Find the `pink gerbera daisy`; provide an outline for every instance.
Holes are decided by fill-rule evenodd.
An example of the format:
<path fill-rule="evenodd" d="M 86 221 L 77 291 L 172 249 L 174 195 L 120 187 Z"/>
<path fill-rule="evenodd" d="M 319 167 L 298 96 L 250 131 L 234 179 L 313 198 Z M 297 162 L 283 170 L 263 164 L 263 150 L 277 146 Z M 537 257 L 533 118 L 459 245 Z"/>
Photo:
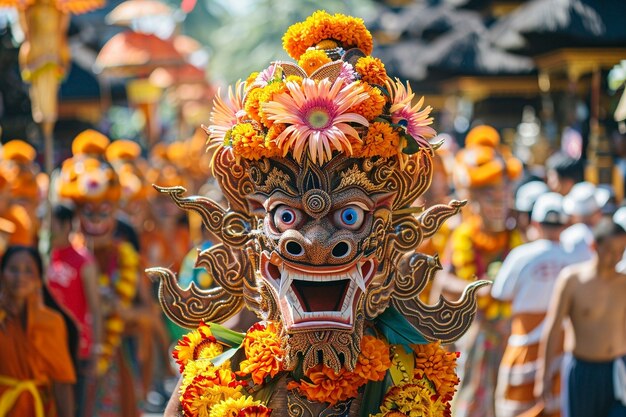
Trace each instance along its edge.
<path fill-rule="evenodd" d="M 263 108 L 270 119 L 278 123 L 284 123 L 288 126 L 276 139 L 277 146 L 286 154 L 292 148 L 294 157 L 299 162 L 307 144 L 310 157 L 312 161 L 321 163 L 331 159 L 333 150 L 344 151 L 352 155 L 352 150 L 348 136 L 359 139 L 358 132 L 347 123 L 357 123 L 368 127 L 368 121 L 360 114 L 346 112 L 353 106 L 365 100 L 369 97 L 358 84 L 352 83 L 344 87 L 343 81 L 332 83 L 326 78 L 316 83 L 313 79 L 304 79 L 301 86 L 294 82 L 286 82 L 288 91 L 277 96 L 274 100 L 264 104 Z"/>
<path fill-rule="evenodd" d="M 223 143 L 226 134 L 233 126 L 237 124 L 245 113 L 243 104 L 244 96 L 245 82 L 237 81 L 234 90 L 229 85 L 228 94 L 228 101 L 224 101 L 220 95 L 219 89 L 213 103 L 213 109 L 211 113 L 211 120 L 212 124 L 209 127 L 209 142 L 216 142 Z"/>
<path fill-rule="evenodd" d="M 420 111 L 424 101 L 423 96 L 414 107 L 412 103 L 414 95 L 408 82 L 405 86 L 400 80 L 396 79 L 395 82 L 390 80 L 386 83 L 391 96 L 391 105 L 390 110 L 392 123 L 403 125 L 410 136 L 414 138 L 421 147 L 429 148 L 431 146 L 427 139 L 434 137 L 437 132 L 430 126 L 433 122 L 433 118 L 428 117 L 432 109 L 429 105 Z"/>

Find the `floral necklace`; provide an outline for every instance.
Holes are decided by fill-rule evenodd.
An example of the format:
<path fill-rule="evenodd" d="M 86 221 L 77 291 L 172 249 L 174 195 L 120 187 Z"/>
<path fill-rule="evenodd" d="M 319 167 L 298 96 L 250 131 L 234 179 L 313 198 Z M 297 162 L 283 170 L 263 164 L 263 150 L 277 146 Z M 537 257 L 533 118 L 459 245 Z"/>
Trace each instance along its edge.
<path fill-rule="evenodd" d="M 458 353 L 447 352 L 437 343 L 414 345 L 391 345 L 382 337 L 363 335 L 361 351 L 353 371 L 343 368 L 338 372 L 321 364 L 310 369 L 299 378 L 295 374 L 284 369 L 284 343 L 277 323 L 254 324 L 246 334 L 234 332 L 215 324 L 203 324 L 180 340 L 173 353 L 182 373 L 180 396 L 183 415 L 189 417 L 269 416 L 272 411 L 268 406 L 272 393 L 272 381 L 287 373 L 290 380 L 285 388 L 296 392 L 313 402 L 326 403 L 331 406 L 357 397 L 364 387 L 362 415 L 380 417 L 390 415 L 399 416 L 450 416 L 450 402 L 459 380 L 455 371 Z M 230 358 L 242 347 L 246 358 L 239 364 L 237 372 L 231 369 Z M 380 395 L 368 395 L 368 387 L 377 385 L 383 387 Z M 364 409 L 368 398 L 377 398 L 372 410 Z"/>
<path fill-rule="evenodd" d="M 451 261 L 457 277 L 472 282 L 477 276 L 482 277 L 486 275 L 490 280 L 494 279 L 503 259 L 511 249 L 523 243 L 521 234 L 516 230 L 492 234 L 481 231 L 481 222 L 479 216 L 472 216 L 461 224 L 453 233 L 451 237 L 452 252 Z M 497 301 L 488 295 L 478 298 L 478 307 L 490 321 L 500 318 L 511 317 L 510 303 Z M 494 255 L 500 252 L 496 259 L 487 265 L 482 255 Z"/>
<path fill-rule="evenodd" d="M 121 307 L 126 308 L 130 307 L 137 291 L 137 285 L 139 262 L 139 256 L 130 243 L 126 242 L 122 242 L 117 245 L 117 256 L 111 257 L 110 264 L 107 272 L 100 275 L 99 283 L 101 288 L 111 288 Z M 121 339 L 124 328 L 124 322 L 119 314 L 115 311 L 104 320 L 104 334 L 102 346 L 97 362 L 97 371 L 98 375 L 102 375 L 106 373 L 110 366 L 116 350 L 121 343 Z"/>

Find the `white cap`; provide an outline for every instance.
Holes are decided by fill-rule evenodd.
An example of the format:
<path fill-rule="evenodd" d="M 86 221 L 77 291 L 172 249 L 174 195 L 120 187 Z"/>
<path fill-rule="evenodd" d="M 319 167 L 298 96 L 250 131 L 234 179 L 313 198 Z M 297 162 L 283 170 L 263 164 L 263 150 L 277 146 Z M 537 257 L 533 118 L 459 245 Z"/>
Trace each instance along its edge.
<path fill-rule="evenodd" d="M 543 194 L 549 192 L 548 186 L 543 181 L 531 181 L 520 186 L 516 192 L 515 203 L 515 210 L 522 212 L 531 212 L 538 197 Z"/>
<path fill-rule="evenodd" d="M 568 220 L 568 216 L 563 212 L 563 198 L 560 194 L 552 192 L 545 193 L 539 196 L 533 208 L 530 220 L 541 223 L 562 224 L 566 224 Z"/>
<path fill-rule="evenodd" d="M 568 215 L 588 216 L 601 209 L 606 205 L 610 197 L 610 191 L 604 188 L 599 188 L 589 182 L 581 182 L 574 185 L 569 193 L 563 198 L 563 206 L 564 212 Z"/>

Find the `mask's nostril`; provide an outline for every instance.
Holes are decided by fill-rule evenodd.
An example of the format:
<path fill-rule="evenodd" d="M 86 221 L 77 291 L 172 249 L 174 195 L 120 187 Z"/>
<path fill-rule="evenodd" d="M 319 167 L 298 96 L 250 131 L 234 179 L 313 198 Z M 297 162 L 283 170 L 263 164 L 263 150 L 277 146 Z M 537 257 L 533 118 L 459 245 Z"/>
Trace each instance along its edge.
<path fill-rule="evenodd" d="M 285 248 L 288 253 L 293 256 L 299 256 L 303 254 L 304 252 L 303 247 L 298 243 L 295 241 L 291 240 L 286 243 Z"/>
<path fill-rule="evenodd" d="M 337 243 L 332 250 L 332 255 L 336 258 L 342 258 L 349 254 L 350 252 L 351 247 L 349 243 L 343 241 L 338 243 Z"/>

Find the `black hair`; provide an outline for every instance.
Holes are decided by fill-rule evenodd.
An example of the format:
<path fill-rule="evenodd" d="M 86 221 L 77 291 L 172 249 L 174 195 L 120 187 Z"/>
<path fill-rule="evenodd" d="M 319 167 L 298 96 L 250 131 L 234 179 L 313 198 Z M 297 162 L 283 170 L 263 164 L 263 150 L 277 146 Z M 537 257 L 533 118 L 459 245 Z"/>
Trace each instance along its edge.
<path fill-rule="evenodd" d="M 61 204 L 56 204 L 52 209 L 52 214 L 53 218 L 59 221 L 64 224 L 71 223 L 73 219 L 75 214 L 73 210 L 66 206 Z"/>
<path fill-rule="evenodd" d="M 626 235 L 626 230 L 619 225 L 615 223 L 612 219 L 605 218 L 600 221 L 593 229 L 593 236 L 596 244 L 599 245 L 612 238 L 619 236 Z"/>
<path fill-rule="evenodd" d="M 28 253 L 35 262 L 36 267 L 38 271 L 42 286 L 43 297 L 45 305 L 61 314 L 66 325 L 69 351 L 75 370 L 78 362 L 79 336 L 78 328 L 74 320 L 56 301 L 50 293 L 44 281 L 44 271 L 43 260 L 39 251 L 35 247 L 29 246 L 12 245 L 8 247 L 0 260 L 0 276 L 3 273 L 10 258 L 19 253 L 24 252 Z"/>
<path fill-rule="evenodd" d="M 554 170 L 560 178 L 566 178 L 571 179 L 576 183 L 584 180 L 584 168 L 582 160 L 574 158 L 561 151 L 557 151 L 546 160 L 546 168 L 549 170 Z"/>

